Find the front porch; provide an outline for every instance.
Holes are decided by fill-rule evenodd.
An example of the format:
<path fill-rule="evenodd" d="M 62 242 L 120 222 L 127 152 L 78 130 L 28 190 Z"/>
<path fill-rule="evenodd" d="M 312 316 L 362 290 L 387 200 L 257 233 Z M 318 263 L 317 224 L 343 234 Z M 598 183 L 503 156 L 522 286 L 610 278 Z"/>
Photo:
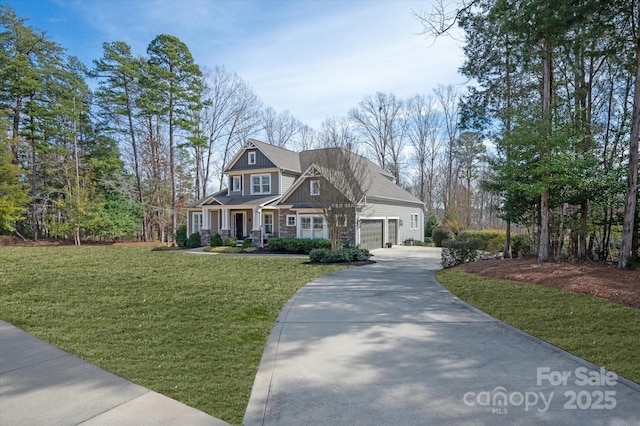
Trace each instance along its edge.
<path fill-rule="evenodd" d="M 249 208 L 243 206 L 235 208 L 233 207 L 205 206 L 201 212 L 192 212 L 188 221 L 190 226 L 189 233 L 200 232 L 202 245 L 209 246 L 212 236 L 219 234 L 223 240 L 230 237 L 236 238 L 239 242 L 249 238 L 254 246 L 258 246 L 270 236 L 277 235 L 278 213 L 275 208 L 257 206 Z M 201 224 L 198 228 L 199 220 Z"/>

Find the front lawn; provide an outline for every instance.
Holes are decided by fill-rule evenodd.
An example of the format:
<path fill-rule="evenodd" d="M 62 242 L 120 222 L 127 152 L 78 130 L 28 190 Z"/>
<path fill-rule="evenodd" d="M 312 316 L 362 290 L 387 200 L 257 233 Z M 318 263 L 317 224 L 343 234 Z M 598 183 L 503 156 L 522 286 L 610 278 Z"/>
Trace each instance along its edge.
<path fill-rule="evenodd" d="M 320 276 L 345 267 L 304 265 L 305 260 L 274 257 L 196 255 L 180 251 L 154 251 L 149 247 L 86 246 L 82 247 L 0 247 L 0 318 L 13 324 L 77 356 L 136 383 L 234 424 L 241 423 L 266 339 L 282 306 L 301 286 Z"/>
<path fill-rule="evenodd" d="M 490 278 L 465 272 L 462 268 L 451 268 L 436 273 L 437 280 L 445 287 L 460 298 L 493 316 L 513 326 L 576 355 L 634 381 L 640 384 L 640 310 L 619 305 L 602 299 L 535 284 L 529 284 Z"/>

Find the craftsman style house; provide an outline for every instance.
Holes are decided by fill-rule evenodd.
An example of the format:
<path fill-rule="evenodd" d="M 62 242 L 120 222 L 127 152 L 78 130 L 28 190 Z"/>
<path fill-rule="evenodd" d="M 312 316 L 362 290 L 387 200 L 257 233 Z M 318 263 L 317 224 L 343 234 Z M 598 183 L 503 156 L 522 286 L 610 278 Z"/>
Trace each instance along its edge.
<path fill-rule="evenodd" d="M 250 138 L 224 170 L 227 179 L 227 188 L 187 205 L 187 234 L 199 232 L 204 245 L 208 245 L 212 235 L 219 233 L 223 239 L 230 236 L 239 239 L 251 238 L 253 245 L 258 245 L 270 236 L 297 238 L 328 238 L 328 230 L 321 208 L 314 202 L 314 196 L 327 189 L 328 180 L 323 178 L 323 168 L 314 163 L 315 154 L 324 150 L 311 150 L 298 153 L 261 142 Z M 392 175 L 368 160 L 358 157 L 365 165 L 368 184 L 360 200 L 354 200 L 352 213 L 344 218 L 343 241 L 358 244 L 364 248 L 373 249 L 383 247 L 386 243 L 399 244 L 408 239 L 423 240 L 425 206 L 422 202 L 394 183 Z"/>

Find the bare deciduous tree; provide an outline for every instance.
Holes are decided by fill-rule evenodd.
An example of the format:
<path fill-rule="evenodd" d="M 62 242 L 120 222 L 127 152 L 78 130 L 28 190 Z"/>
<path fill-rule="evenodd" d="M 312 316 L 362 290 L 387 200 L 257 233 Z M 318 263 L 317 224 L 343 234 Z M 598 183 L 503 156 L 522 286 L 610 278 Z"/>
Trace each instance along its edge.
<path fill-rule="evenodd" d="M 352 109 L 349 113 L 349 117 L 354 124 L 357 132 L 363 141 L 370 149 L 378 164 L 384 169 L 393 173 L 398 184 L 400 180 L 400 159 L 404 145 L 404 121 L 402 117 L 402 101 L 396 98 L 395 95 L 378 92 L 373 96 L 369 96 L 363 99 L 357 108 Z"/>
<path fill-rule="evenodd" d="M 204 129 L 207 139 L 207 147 L 204 151 L 199 164 L 202 193 L 203 197 L 208 193 L 210 184 L 214 176 L 219 176 L 219 187 L 223 187 L 223 171 L 233 154 L 244 141 L 258 130 L 258 116 L 262 105 L 259 99 L 242 79 L 234 72 L 229 71 L 223 67 L 217 67 L 212 71 L 206 72 L 204 77 L 205 85 L 204 103 L 205 107 L 204 116 Z"/>
<path fill-rule="evenodd" d="M 293 142 L 293 138 L 299 134 L 302 124 L 286 110 L 278 114 L 272 107 L 266 107 L 260 115 L 260 124 L 265 137 L 265 142 L 283 148 L 287 147 Z"/>
<path fill-rule="evenodd" d="M 446 135 L 447 142 L 446 153 L 445 189 L 443 201 L 445 210 L 447 210 L 450 204 L 453 204 L 454 190 L 453 170 L 454 164 L 454 146 L 459 133 L 459 94 L 453 85 L 445 86 L 439 85 L 434 91 L 442 112 L 442 122 Z"/>
<path fill-rule="evenodd" d="M 333 250 L 339 249 L 343 233 L 350 220 L 354 220 L 357 207 L 361 203 L 371 184 L 371 177 L 368 160 L 352 151 L 354 140 L 346 120 L 328 119 L 323 122 L 320 137 L 321 143 L 326 147 L 311 152 L 311 159 L 312 165 L 308 172 L 308 178 L 310 182 L 309 199 L 310 204 L 321 211 L 327 225 Z"/>
<path fill-rule="evenodd" d="M 413 151 L 413 160 L 417 167 L 416 178 L 414 186 L 417 195 L 426 205 L 430 212 L 433 208 L 434 202 L 433 198 L 436 161 L 441 147 L 441 141 L 439 136 L 440 116 L 436 108 L 434 98 L 430 96 L 416 95 L 407 101 L 406 108 L 406 134 Z"/>

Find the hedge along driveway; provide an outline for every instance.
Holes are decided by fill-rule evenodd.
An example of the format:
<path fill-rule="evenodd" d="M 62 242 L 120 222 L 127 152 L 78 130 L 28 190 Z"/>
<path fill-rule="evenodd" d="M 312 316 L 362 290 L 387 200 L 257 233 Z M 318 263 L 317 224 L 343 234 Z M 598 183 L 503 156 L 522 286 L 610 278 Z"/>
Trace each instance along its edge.
<path fill-rule="evenodd" d="M 0 247 L 0 318 L 5 320 L 75 355 L 134 382 L 232 423 L 241 422 L 265 343 L 274 322 L 283 305 L 300 287 L 318 277 L 345 267 L 305 265 L 305 259 L 244 256 L 195 256 L 179 251 L 151 251 L 151 247 Z"/>

